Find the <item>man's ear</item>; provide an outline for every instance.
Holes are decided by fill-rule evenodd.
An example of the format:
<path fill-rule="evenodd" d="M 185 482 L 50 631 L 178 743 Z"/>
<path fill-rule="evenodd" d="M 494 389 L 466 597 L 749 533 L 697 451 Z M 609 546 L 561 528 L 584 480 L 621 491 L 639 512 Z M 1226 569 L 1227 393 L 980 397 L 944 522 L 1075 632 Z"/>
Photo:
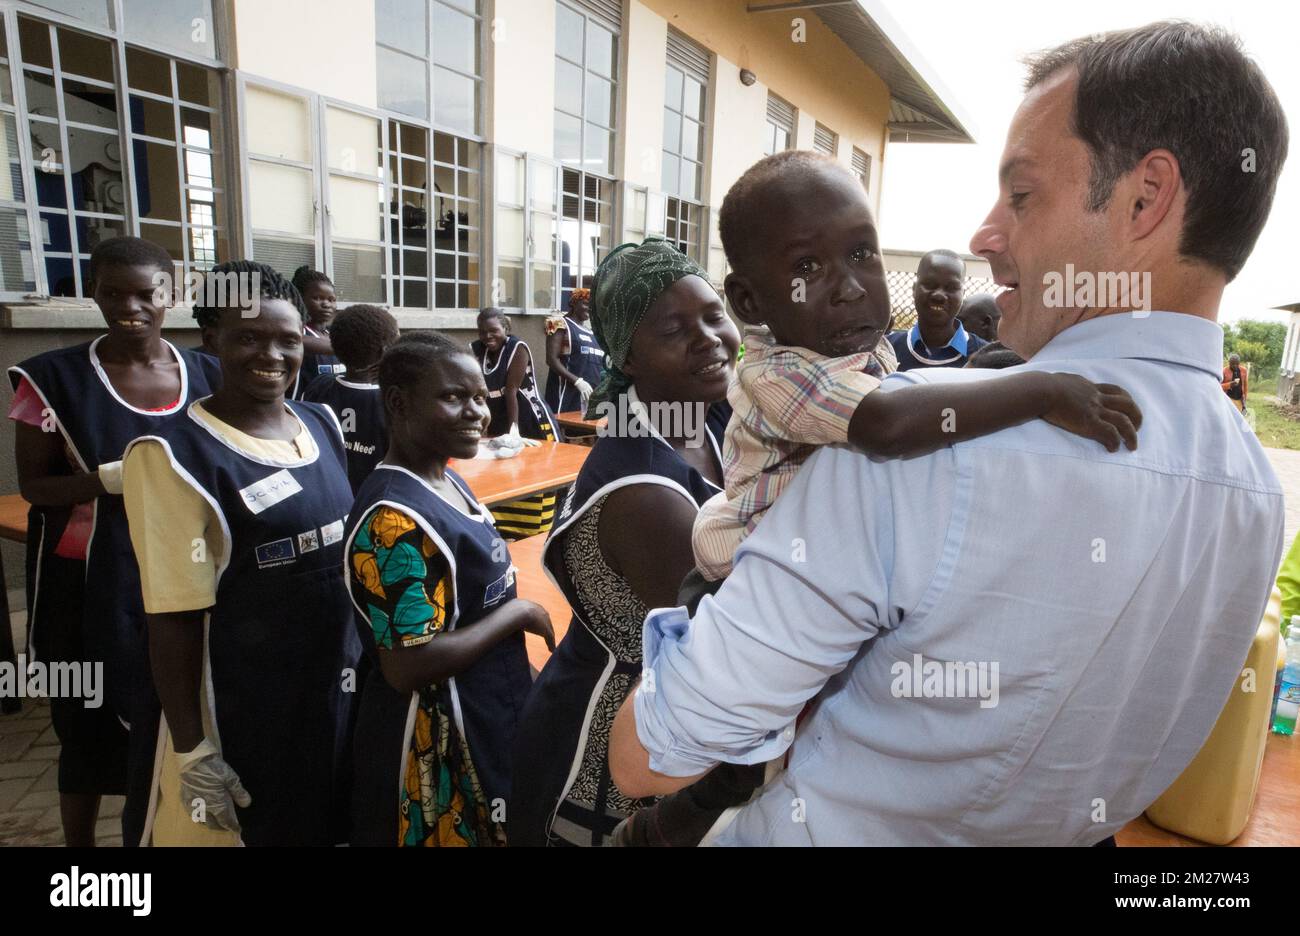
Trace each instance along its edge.
<path fill-rule="evenodd" d="M 1133 185 L 1128 187 L 1129 195 L 1129 227 L 1131 236 L 1135 239 L 1141 239 L 1151 234 L 1171 212 L 1182 188 L 1181 169 L 1176 156 L 1166 149 L 1155 149 L 1148 153 L 1129 175 Z"/>
<path fill-rule="evenodd" d="M 734 271 L 728 274 L 724 281 L 724 291 L 731 309 L 739 319 L 747 325 L 759 326 L 765 323 L 759 308 L 754 290 L 748 279 L 741 274 Z"/>
<path fill-rule="evenodd" d="M 383 403 L 386 413 L 390 416 L 399 415 L 404 412 L 406 403 L 404 389 L 399 386 L 389 386 L 383 392 Z"/>

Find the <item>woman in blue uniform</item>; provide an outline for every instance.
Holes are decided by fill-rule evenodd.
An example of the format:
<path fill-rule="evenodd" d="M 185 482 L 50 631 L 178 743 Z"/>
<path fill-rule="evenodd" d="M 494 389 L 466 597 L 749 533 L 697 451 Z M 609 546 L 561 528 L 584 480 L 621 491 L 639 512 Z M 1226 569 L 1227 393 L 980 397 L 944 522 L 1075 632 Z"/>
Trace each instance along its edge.
<path fill-rule="evenodd" d="M 548 615 L 539 605 L 517 598 L 512 561 L 486 510 L 447 464 L 449 458 L 473 458 L 488 418 L 487 389 L 475 359 L 465 347 L 442 335 L 412 335 L 388 349 L 378 373 L 390 426 L 390 452 L 363 485 L 350 512 L 347 560 L 350 589 L 364 646 L 372 663 L 364 687 L 356 731 L 353 842 L 360 845 L 477 846 L 505 844 L 505 806 L 510 795 L 511 749 L 519 713 L 531 684 L 523 633 L 538 634 L 555 647 Z"/>
<path fill-rule="evenodd" d="M 303 360 L 296 384 L 290 397 L 299 400 L 307 388 L 321 375 L 343 373 L 345 366 L 333 350 L 331 339 L 331 331 L 336 312 L 336 295 L 333 283 L 324 273 L 303 265 L 295 271 L 291 282 L 301 295 L 307 310 L 307 319 L 303 342 L 304 349 Z"/>
<path fill-rule="evenodd" d="M 339 419 L 344 435 L 349 481 L 354 493 L 383 457 L 387 447 L 387 431 L 380 389 L 376 381 L 380 359 L 385 349 L 399 338 L 399 329 L 395 318 L 386 310 L 373 305 L 355 304 L 339 314 L 331 329 L 331 343 L 347 370 L 342 374 L 322 374 L 315 379 L 302 395 L 302 400 L 326 404 Z"/>
<path fill-rule="evenodd" d="M 607 378 L 590 399 L 591 408 L 608 401 L 640 423 L 599 438 L 560 512 L 545 547 L 543 564 L 574 610 L 570 628 L 536 682 L 525 709 L 515 752 L 516 778 L 510 812 L 513 845 L 607 845 L 620 820 L 650 802 L 626 798 L 610 778 L 607 765 L 608 732 L 614 716 L 641 672 L 642 624 L 649 608 L 676 606 L 679 584 L 695 566 L 690 533 L 700 505 L 723 489 L 720 443 L 730 410 L 724 401 L 741 338 L 702 269 L 662 238 L 651 238 L 641 245 L 625 244 L 603 260 L 595 279 L 593 321 L 597 337 L 611 358 Z M 701 439 L 684 436 L 685 419 L 676 428 L 654 414 L 689 409 L 708 414 Z"/>
<path fill-rule="evenodd" d="M 151 663 L 164 715 L 143 841 L 154 844 L 328 845 L 346 841 L 350 724 L 360 654 L 343 576 L 343 536 L 351 496 L 339 423 L 325 406 L 285 401 L 301 362 L 305 309 L 296 288 L 265 264 L 239 261 L 218 265 L 213 274 L 256 278 L 258 299 L 253 307 L 201 305 L 195 311 L 201 324 L 216 326 L 223 382 L 219 391 L 190 405 L 164 436 L 144 436 L 131 444 L 124 459 L 124 496 L 148 619 Z"/>
<path fill-rule="evenodd" d="M 569 315 L 546 320 L 547 336 L 546 352 L 549 371 L 544 399 L 553 414 L 585 410 L 586 400 L 603 378 L 605 367 L 605 353 L 596 340 L 589 324 L 590 289 L 576 287 L 571 294 Z"/>
<path fill-rule="evenodd" d="M 531 441 L 557 441 L 561 436 L 552 414 L 540 395 L 535 377 L 531 352 L 525 342 L 509 333 L 509 318 L 498 308 L 485 308 L 478 315 L 479 338 L 470 345 L 485 378 L 491 420 L 486 435 L 489 439 L 507 434 L 522 438 L 526 446 Z M 513 539 L 546 533 L 554 520 L 556 492 L 548 491 L 515 501 L 497 504 L 494 511 L 499 531 Z"/>
<path fill-rule="evenodd" d="M 121 499 L 121 461 L 126 445 L 138 435 L 162 431 L 195 398 L 206 395 L 220 378 L 215 361 L 172 345 L 160 337 L 167 304 L 156 277 L 173 273 L 173 261 L 163 248 L 135 237 L 104 240 L 89 260 L 93 294 L 108 331 L 91 342 L 38 355 L 8 370 L 15 391 L 16 453 L 20 491 L 30 503 L 28 546 L 28 658 L 47 662 L 104 662 L 108 704 L 88 709 L 81 699 L 52 699 L 52 721 L 60 741 L 59 792 L 66 844 L 92 846 L 100 795 L 125 793 L 128 743 L 125 726 L 132 718 L 133 687 L 144 681 L 144 612 Z M 84 596 L 95 596 L 88 608 Z"/>

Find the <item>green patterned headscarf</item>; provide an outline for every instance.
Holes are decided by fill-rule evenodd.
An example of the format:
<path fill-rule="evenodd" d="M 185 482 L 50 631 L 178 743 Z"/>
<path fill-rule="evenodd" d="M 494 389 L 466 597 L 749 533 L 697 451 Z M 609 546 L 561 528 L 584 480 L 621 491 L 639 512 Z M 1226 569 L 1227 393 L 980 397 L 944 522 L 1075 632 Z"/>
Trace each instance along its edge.
<path fill-rule="evenodd" d="M 608 355 L 609 365 L 605 376 L 588 401 L 587 418 L 592 418 L 598 404 L 615 400 L 631 386 L 632 380 L 621 370 L 630 351 L 633 336 L 647 311 L 668 288 L 685 276 L 696 275 L 708 282 L 707 272 L 662 236 L 650 235 L 641 244 L 627 243 L 615 248 L 600 264 L 595 274 L 591 304 L 592 329 L 600 345 Z"/>

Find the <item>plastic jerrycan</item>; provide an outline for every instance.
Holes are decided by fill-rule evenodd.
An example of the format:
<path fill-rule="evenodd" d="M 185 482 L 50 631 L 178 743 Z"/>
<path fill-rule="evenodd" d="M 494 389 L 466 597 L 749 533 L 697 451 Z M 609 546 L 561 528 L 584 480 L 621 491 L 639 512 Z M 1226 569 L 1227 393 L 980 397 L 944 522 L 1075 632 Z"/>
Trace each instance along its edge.
<path fill-rule="evenodd" d="M 1215 845 L 1227 844 L 1239 836 L 1247 824 L 1256 794 L 1269 728 L 1280 641 L 1281 594 L 1275 586 L 1243 667 L 1254 670 L 1254 692 L 1242 691 L 1247 678 L 1239 675 L 1231 694 L 1204 746 L 1174 783 L 1145 811 L 1149 821 L 1169 831 Z"/>

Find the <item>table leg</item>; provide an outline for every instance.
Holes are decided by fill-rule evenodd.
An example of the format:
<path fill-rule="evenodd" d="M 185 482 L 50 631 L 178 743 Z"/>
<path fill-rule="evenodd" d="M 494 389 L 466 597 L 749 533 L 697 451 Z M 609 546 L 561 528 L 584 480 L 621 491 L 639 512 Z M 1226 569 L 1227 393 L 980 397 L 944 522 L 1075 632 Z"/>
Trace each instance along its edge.
<path fill-rule="evenodd" d="M 0 663 L 18 664 L 12 635 L 7 588 L 4 572 L 2 555 L 0 555 Z M 21 712 L 22 704 L 19 698 L 0 698 L 0 714 L 15 714 Z"/>

